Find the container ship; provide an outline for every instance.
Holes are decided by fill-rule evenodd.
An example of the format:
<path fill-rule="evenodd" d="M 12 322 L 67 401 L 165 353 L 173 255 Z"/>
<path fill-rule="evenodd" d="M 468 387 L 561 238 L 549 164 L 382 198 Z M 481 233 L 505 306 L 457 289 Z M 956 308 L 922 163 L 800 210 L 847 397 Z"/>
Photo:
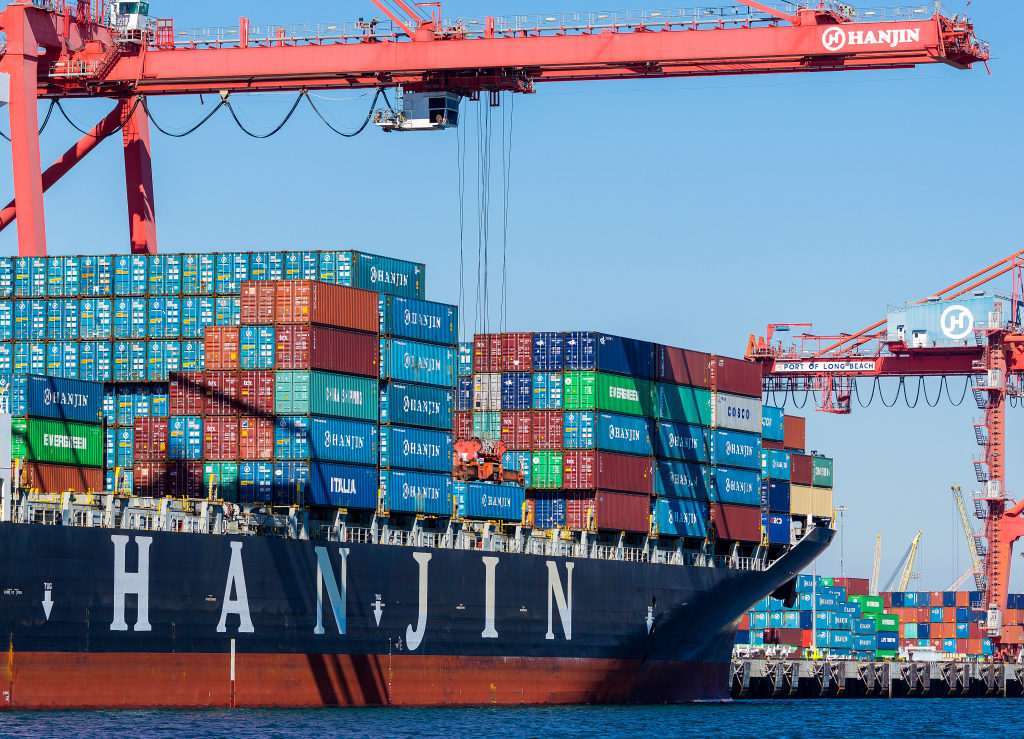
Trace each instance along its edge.
<path fill-rule="evenodd" d="M 458 308 L 425 299 L 425 265 L 351 251 L 0 258 L 0 413 L 0 454 L 10 455 L 12 475 L 4 483 L 0 529 L 0 614 L 9 640 L 0 707 L 13 709 L 609 703 L 717 700 L 729 697 L 731 650 L 748 611 L 770 595 L 792 604 L 798 599 L 797 576 L 833 539 L 832 461 L 807 455 L 803 420 L 762 404 L 760 368 L 754 363 L 591 331 L 485 334 L 460 344 Z M 799 485 L 811 463 L 829 473 Z"/>

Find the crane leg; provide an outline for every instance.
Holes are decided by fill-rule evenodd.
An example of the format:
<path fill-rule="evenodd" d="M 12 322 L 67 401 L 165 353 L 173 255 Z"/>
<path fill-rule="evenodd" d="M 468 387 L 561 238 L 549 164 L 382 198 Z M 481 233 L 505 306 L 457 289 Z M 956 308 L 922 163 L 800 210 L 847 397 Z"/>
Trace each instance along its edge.
<path fill-rule="evenodd" d="M 123 139 L 131 250 L 132 254 L 157 254 L 157 244 L 149 124 L 148 117 L 143 106 L 139 104 L 132 110 L 129 100 L 121 100 L 122 119 L 126 118 L 122 131 Z"/>

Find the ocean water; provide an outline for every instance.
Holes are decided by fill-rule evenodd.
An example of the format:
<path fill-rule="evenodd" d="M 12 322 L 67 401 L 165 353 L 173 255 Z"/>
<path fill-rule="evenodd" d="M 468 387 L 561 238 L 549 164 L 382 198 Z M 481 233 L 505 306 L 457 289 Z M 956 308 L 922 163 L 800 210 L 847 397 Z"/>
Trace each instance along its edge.
<path fill-rule="evenodd" d="M 205 737 L 276 739 L 315 737 L 383 737 L 401 739 L 459 738 L 486 739 L 589 737 L 608 739 L 640 737 L 755 737 L 765 739 L 784 737 L 843 739 L 847 737 L 1024 737 L 1023 703 L 1018 699 L 852 699 L 846 700 L 759 701 L 671 706 L 492 708 L 277 710 L 33 712 L 0 713 L 0 737 L 58 737 L 62 739 L 104 737 L 148 737 L 174 739 Z"/>

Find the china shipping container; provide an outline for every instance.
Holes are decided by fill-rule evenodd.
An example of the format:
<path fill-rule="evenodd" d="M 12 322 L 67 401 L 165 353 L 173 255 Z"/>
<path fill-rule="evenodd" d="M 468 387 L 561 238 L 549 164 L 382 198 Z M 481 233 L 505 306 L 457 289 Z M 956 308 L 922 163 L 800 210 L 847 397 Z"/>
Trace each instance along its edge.
<path fill-rule="evenodd" d="M 797 417 L 786 415 L 784 418 L 784 448 L 793 451 L 803 452 L 806 446 L 806 419 L 801 417 Z"/>
<path fill-rule="evenodd" d="M 272 418 L 242 416 L 239 420 L 239 458 L 243 460 L 271 460 L 274 456 L 274 424 Z"/>
<path fill-rule="evenodd" d="M 761 542 L 761 511 L 759 507 L 745 506 L 722 503 L 711 504 L 711 521 L 714 527 L 718 539 L 745 542 Z"/>
<path fill-rule="evenodd" d="M 650 497 L 628 493 L 598 490 L 591 494 L 581 495 L 567 502 L 567 522 L 570 529 L 592 529 L 638 533 L 647 533 L 650 529 Z"/>
<path fill-rule="evenodd" d="M 599 452 L 584 450 L 565 450 L 562 454 L 563 477 L 561 487 L 568 489 L 600 489 L 650 495 L 653 491 L 653 474 L 652 461 L 647 458 L 609 452 Z"/>
<path fill-rule="evenodd" d="M 310 417 L 309 422 L 309 444 L 310 458 L 316 460 L 352 464 L 376 465 L 378 460 L 378 445 L 383 443 L 378 436 L 378 426 L 372 423 L 347 419 L 320 417 Z M 402 454 L 417 456 L 415 452 L 427 453 L 418 447 L 410 451 L 408 446 L 402 449 Z M 450 434 L 444 434 L 449 439 L 448 450 L 447 467 L 450 467 Z M 385 457 L 382 449 L 380 458 L 383 466 Z M 410 466 L 405 464 L 395 464 L 399 467 Z M 412 469 L 422 469 L 413 464 Z"/>
<path fill-rule="evenodd" d="M 458 310 L 456 306 L 383 294 L 380 294 L 378 301 L 379 331 L 381 335 L 415 340 L 430 343 L 452 346 L 456 344 L 458 336 Z"/>
<path fill-rule="evenodd" d="M 653 512 L 653 519 L 654 527 L 659 535 L 666 536 L 687 537 L 703 539 L 707 536 L 707 523 L 709 516 L 709 505 L 704 501 L 660 498 L 655 501 Z"/>
<path fill-rule="evenodd" d="M 564 366 L 564 339 L 562 334 L 554 332 L 533 333 L 533 344 L 532 367 L 534 371 L 556 373 L 562 371 Z"/>
<path fill-rule="evenodd" d="M 442 472 L 450 472 L 452 465 L 452 436 L 449 432 L 394 426 L 380 428 L 380 466 L 423 471 Z"/>
<path fill-rule="evenodd" d="M 277 327 L 275 353 L 277 369 L 316 369 L 377 378 L 379 369 L 379 348 L 377 335 L 316 325 L 283 325 Z"/>
<path fill-rule="evenodd" d="M 24 462 L 21 467 L 22 485 L 31 490 L 37 490 L 44 493 L 58 493 L 70 491 L 80 493 L 104 491 L 104 472 L 98 468 L 90 468 L 72 465 L 64 465 L 30 462 Z"/>
<path fill-rule="evenodd" d="M 654 492 L 656 496 L 691 500 L 708 501 L 713 495 L 714 471 L 711 467 L 694 463 L 660 459 L 654 461 L 653 469 L 654 475 Z"/>
<path fill-rule="evenodd" d="M 527 411 L 512 411 L 501 413 L 501 439 L 510 450 L 529 450 L 531 446 L 532 422 L 531 413 Z"/>
<path fill-rule="evenodd" d="M 831 488 L 833 485 L 833 459 L 822 457 L 812 457 L 812 483 L 814 486 Z"/>
<path fill-rule="evenodd" d="M 453 481 L 451 475 L 412 471 L 390 470 L 381 470 L 380 475 L 380 492 L 385 498 L 388 510 L 393 513 L 415 513 L 439 516 L 450 516 L 453 511 L 452 495 L 453 491 Z"/>
<path fill-rule="evenodd" d="M 385 379 L 455 388 L 455 348 L 404 340 L 381 338 L 379 344 L 380 368 L 380 379 Z"/>
<path fill-rule="evenodd" d="M 243 325 L 262 323 L 295 324 L 315 324 L 372 333 L 378 333 L 378 296 L 375 292 L 316 281 L 300 280 L 271 283 L 247 282 L 242 286 L 240 320 Z M 268 302 L 273 301 L 272 318 L 268 320 L 271 308 Z"/>
<path fill-rule="evenodd" d="M 307 501 L 309 505 L 369 510 L 376 509 L 379 478 L 377 469 L 373 467 L 317 462 L 309 464 L 309 483 Z"/>
<path fill-rule="evenodd" d="M 78 377 L 82 380 L 101 383 L 112 381 L 112 357 L 111 344 L 107 342 L 81 342 L 79 348 L 79 366 Z"/>
<path fill-rule="evenodd" d="M 720 466 L 715 469 L 712 501 L 719 503 L 756 506 L 760 506 L 762 502 L 762 479 L 759 472 L 747 469 L 739 469 Z"/>

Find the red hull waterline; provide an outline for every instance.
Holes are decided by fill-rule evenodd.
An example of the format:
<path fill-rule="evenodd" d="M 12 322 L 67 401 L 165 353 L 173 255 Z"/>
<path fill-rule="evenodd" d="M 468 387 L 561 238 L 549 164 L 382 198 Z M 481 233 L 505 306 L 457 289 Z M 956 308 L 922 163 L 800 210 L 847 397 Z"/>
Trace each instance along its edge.
<path fill-rule="evenodd" d="M 718 700 L 728 692 L 729 666 L 679 662 L 575 658 L 475 657 L 446 656 L 237 654 L 234 665 L 234 683 L 230 654 L 198 654 L 10 652 L 0 708 L 28 710 L 116 708 L 181 708 L 476 705 L 534 705 Z"/>

